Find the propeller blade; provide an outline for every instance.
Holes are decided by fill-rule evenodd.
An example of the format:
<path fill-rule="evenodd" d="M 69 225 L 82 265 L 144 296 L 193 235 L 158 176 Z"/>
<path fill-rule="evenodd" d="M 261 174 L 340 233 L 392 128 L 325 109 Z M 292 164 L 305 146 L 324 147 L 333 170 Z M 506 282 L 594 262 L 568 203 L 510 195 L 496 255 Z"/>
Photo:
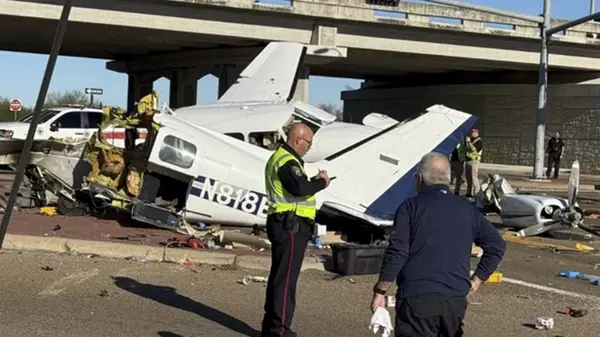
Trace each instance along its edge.
<path fill-rule="evenodd" d="M 534 225 L 524 228 L 517 232 L 517 236 L 521 237 L 528 236 L 533 236 L 538 235 L 547 231 L 564 227 L 562 223 L 562 219 L 553 220 L 548 222 L 543 223 Z"/>
<path fill-rule="evenodd" d="M 600 230 L 597 230 L 593 228 L 583 224 L 579 224 L 578 227 L 582 229 L 591 234 L 598 236 L 600 236 Z"/>
<path fill-rule="evenodd" d="M 576 203 L 576 199 L 578 194 L 579 187 L 580 169 L 578 160 L 575 160 L 572 165 L 571 172 L 569 179 L 568 192 L 568 207 L 572 206 Z"/>

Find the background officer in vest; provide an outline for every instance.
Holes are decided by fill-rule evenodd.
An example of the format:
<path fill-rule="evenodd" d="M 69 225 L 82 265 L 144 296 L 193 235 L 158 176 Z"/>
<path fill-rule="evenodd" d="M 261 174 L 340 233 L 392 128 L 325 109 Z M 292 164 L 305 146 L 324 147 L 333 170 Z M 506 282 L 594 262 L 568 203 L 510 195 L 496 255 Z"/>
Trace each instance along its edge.
<path fill-rule="evenodd" d="M 466 197 L 472 197 L 479 192 L 480 187 L 478 175 L 478 171 L 483 149 L 483 142 L 479 135 L 479 129 L 472 129 L 470 137 L 466 137 L 465 141 L 466 147 L 466 154 L 465 175 L 467 182 L 467 190 Z"/>
<path fill-rule="evenodd" d="M 295 307 L 296 287 L 305 251 L 313 230 L 316 208 L 314 195 L 328 186 L 330 180 L 326 171 L 319 171 L 318 175 L 309 179 L 304 170 L 302 157 L 306 154 L 312 145 L 313 131 L 307 126 L 298 122 L 288 132 L 286 143 L 280 145 L 267 162 L 265 170 L 265 183 L 270 206 L 267 218 L 267 231 L 268 237 L 272 244 L 272 261 L 267 286 L 265 306 L 265 313 L 262 324 L 262 337 L 287 337 L 296 335 L 290 328 Z"/>

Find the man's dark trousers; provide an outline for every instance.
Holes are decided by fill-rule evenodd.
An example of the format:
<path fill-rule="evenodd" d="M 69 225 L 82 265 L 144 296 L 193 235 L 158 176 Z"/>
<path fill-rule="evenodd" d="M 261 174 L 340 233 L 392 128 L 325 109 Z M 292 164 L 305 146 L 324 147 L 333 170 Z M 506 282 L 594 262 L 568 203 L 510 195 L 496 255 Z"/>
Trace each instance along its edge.
<path fill-rule="evenodd" d="M 557 179 L 558 177 L 560 165 L 560 154 L 556 153 L 549 153 L 548 155 L 547 164 L 547 168 L 546 175 L 548 179 L 550 178 L 550 174 L 553 167 L 554 167 L 554 178 Z"/>
<path fill-rule="evenodd" d="M 308 219 L 301 218 L 299 229 L 295 234 L 284 229 L 282 224 L 283 218 L 279 213 L 267 216 L 267 234 L 271 244 L 272 259 L 270 272 L 267 284 L 265 307 L 265 314 L 262 324 L 262 337 L 286 337 L 297 336 L 290 329 L 295 308 L 296 296 L 296 287 L 307 244 L 312 233 L 312 227 Z"/>
<path fill-rule="evenodd" d="M 452 297 L 429 295 L 422 295 L 407 298 L 397 301 L 396 309 L 395 332 L 395 337 L 463 337 L 463 321 L 467 307 L 467 302 L 466 297 Z"/>

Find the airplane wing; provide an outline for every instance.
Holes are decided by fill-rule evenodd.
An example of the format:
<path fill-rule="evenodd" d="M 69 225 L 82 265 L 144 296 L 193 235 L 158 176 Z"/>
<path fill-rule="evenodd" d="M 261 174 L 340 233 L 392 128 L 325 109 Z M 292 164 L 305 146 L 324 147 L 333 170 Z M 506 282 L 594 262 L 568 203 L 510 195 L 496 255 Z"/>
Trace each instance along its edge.
<path fill-rule="evenodd" d="M 477 120 L 475 116 L 440 105 L 436 105 L 427 109 L 428 112 L 410 121 L 389 127 L 368 138 L 356 143 L 316 164 L 328 170 L 330 176 L 336 176 L 327 189 L 323 191 L 326 200 L 323 206 L 379 226 L 390 225 L 398 206 L 405 200 L 416 194 L 416 183 L 414 175 L 420 160 L 425 154 L 435 151 L 449 156 L 457 144 L 466 135 Z"/>
<path fill-rule="evenodd" d="M 277 102 L 286 102 L 290 101 L 294 94 L 298 76 L 307 47 L 302 44 L 287 42 L 270 42 L 261 52 L 242 72 L 236 82 L 225 93 L 218 101 L 220 103 L 225 102 L 229 103 L 250 101 Z"/>

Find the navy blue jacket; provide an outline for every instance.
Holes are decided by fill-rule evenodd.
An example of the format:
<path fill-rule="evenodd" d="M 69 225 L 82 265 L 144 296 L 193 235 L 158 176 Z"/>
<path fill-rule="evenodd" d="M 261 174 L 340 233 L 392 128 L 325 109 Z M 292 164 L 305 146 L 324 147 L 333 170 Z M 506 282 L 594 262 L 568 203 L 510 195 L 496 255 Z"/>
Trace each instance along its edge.
<path fill-rule="evenodd" d="M 485 251 L 474 274 L 484 281 L 496 270 L 505 252 L 506 244 L 494 226 L 472 205 L 465 199 L 448 192 L 447 185 L 433 185 L 425 188 L 417 195 L 407 200 L 398 208 L 389 241 L 389 245 L 384 254 L 379 280 L 386 282 L 397 280 L 399 298 L 405 298 L 420 295 L 466 296 L 470 288 L 470 257 L 473 242 Z"/>

